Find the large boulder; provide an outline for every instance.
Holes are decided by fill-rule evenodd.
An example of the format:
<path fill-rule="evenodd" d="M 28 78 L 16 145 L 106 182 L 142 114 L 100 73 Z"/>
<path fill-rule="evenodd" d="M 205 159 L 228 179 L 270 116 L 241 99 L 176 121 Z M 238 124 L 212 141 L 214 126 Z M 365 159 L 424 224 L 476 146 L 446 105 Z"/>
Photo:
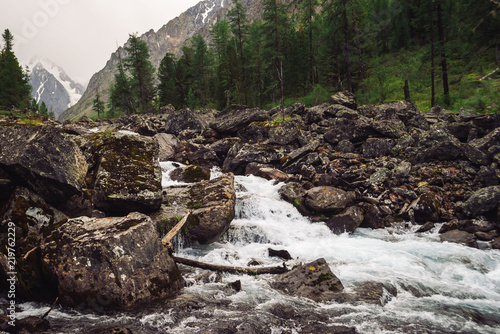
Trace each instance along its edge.
<path fill-rule="evenodd" d="M 271 145 L 251 144 L 247 144 L 241 145 L 240 143 L 236 143 L 229 151 L 223 165 L 223 172 L 231 172 L 240 175 L 244 174 L 246 169 L 247 165 L 253 162 L 256 163 L 273 165 L 278 164 L 283 156 L 279 148 Z"/>
<path fill-rule="evenodd" d="M 219 133 L 224 134 L 234 134 L 251 123 L 256 122 L 264 121 L 269 119 L 269 114 L 267 111 L 257 108 L 250 109 L 239 109 L 228 111 L 219 115 L 215 121 L 209 126 Z"/>
<path fill-rule="evenodd" d="M 182 131 L 189 130 L 200 133 L 207 129 L 208 125 L 198 114 L 193 111 L 189 109 L 183 109 L 169 115 L 166 120 L 165 129 L 166 133 L 170 134 L 179 135 Z"/>
<path fill-rule="evenodd" d="M 84 217 L 70 220 L 53 231 L 42 248 L 43 267 L 57 289 L 60 303 L 64 305 L 101 308 L 111 308 L 132 306 L 174 296 L 183 287 L 184 282 L 176 265 L 166 248 L 162 246 L 153 223 L 149 217 L 139 213 L 131 213 L 127 217 L 99 219 Z"/>
<path fill-rule="evenodd" d="M 479 190 L 472 194 L 469 198 L 462 206 L 462 210 L 468 217 L 475 218 L 490 211 L 494 211 L 500 204 L 500 186 L 490 186 Z"/>
<path fill-rule="evenodd" d="M 161 234 L 165 233 L 169 230 L 185 215 L 191 211 L 186 223 L 179 233 L 189 242 L 196 242 L 202 244 L 209 244 L 218 241 L 221 236 L 229 229 L 230 224 L 235 216 L 236 195 L 234 185 L 234 176 L 231 172 L 212 180 L 200 182 L 186 187 L 178 188 L 165 189 L 165 198 L 160 212 L 153 215 L 154 219 L 160 227 Z"/>
<path fill-rule="evenodd" d="M 174 134 L 159 133 L 154 136 L 154 138 L 157 142 L 159 147 L 159 161 L 170 161 L 174 159 L 177 150 L 180 145 L 180 142 Z"/>
<path fill-rule="evenodd" d="M 6 172 L 14 183 L 25 185 L 34 191 L 48 202 L 56 207 L 62 207 L 72 196 L 81 196 L 88 168 L 86 160 L 76 143 L 72 140 L 70 136 L 51 126 L 0 126 L 0 168 Z"/>
<path fill-rule="evenodd" d="M 327 186 L 313 188 L 307 191 L 305 195 L 305 203 L 308 208 L 318 214 L 328 214 L 337 213 L 347 208 L 355 200 L 355 194 L 351 192 L 347 192 L 341 189 Z"/>
<path fill-rule="evenodd" d="M 357 105 L 356 98 L 354 94 L 348 91 L 343 91 L 345 92 L 339 92 L 332 96 L 331 95 L 331 100 L 330 98 L 332 104 L 337 104 L 342 105 L 351 109 L 355 110 L 357 109 Z"/>
<path fill-rule="evenodd" d="M 298 296 L 308 298 L 318 302 L 325 302 L 333 300 L 338 294 L 342 292 L 344 288 L 341 282 L 333 273 L 324 259 L 319 259 L 315 261 L 307 264 L 297 266 L 288 273 L 277 275 L 271 285 L 273 288 L 293 296 Z"/>
<path fill-rule="evenodd" d="M 12 195 L 10 199 L 0 212 L 0 248 L 5 249 L 9 246 L 8 234 L 14 227 L 16 237 L 15 244 L 16 274 L 17 281 L 16 288 L 16 294 L 19 299 L 42 300 L 51 297 L 49 291 L 45 288 L 47 284 L 40 265 L 40 256 L 38 248 L 43 241 L 45 234 L 59 224 L 67 220 L 67 216 L 48 204 L 39 196 L 26 188 L 18 188 Z M 7 283 L 6 278 L 11 271 L 6 252 L 0 252 L 0 287 Z"/>
<path fill-rule="evenodd" d="M 363 212 L 361 208 L 356 206 L 352 206 L 345 210 L 341 213 L 330 218 L 326 223 L 326 224 L 330 229 L 333 233 L 339 235 L 343 233 L 347 233 L 352 234 L 360 225 L 364 221 L 364 216 Z"/>
<path fill-rule="evenodd" d="M 147 137 L 128 135 L 117 133 L 101 133 L 94 135 L 91 139 L 95 154 L 98 158 L 98 166 L 96 167 L 93 198 L 94 204 L 97 208 L 109 214 L 127 214 L 134 211 L 149 212 L 156 210 L 160 207 L 162 201 L 161 172 L 158 162 L 158 144 L 154 139 Z"/>

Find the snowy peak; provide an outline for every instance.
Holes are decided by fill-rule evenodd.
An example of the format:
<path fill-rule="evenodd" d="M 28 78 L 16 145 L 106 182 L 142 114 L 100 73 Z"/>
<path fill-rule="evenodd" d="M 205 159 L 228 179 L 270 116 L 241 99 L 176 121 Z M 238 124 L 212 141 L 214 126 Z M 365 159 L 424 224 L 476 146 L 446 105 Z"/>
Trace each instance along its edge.
<path fill-rule="evenodd" d="M 52 110 L 57 117 L 67 109 L 77 103 L 82 96 L 85 89 L 82 85 L 72 80 L 61 67 L 47 59 L 42 57 L 35 57 L 30 62 L 28 66 L 30 69 L 30 84 L 33 88 L 32 95 L 39 104 L 43 100 L 51 112 Z"/>

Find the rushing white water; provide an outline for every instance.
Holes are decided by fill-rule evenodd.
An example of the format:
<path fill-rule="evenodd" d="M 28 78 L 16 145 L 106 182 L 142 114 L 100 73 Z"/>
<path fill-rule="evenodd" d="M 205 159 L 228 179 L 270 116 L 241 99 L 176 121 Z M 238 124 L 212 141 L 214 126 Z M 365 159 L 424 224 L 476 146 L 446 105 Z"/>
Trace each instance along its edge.
<path fill-rule="evenodd" d="M 397 289 L 397 295 L 383 306 L 363 303 L 318 303 L 302 298 L 288 296 L 270 288 L 271 274 L 257 277 L 224 274 L 222 283 L 196 283 L 194 277 L 202 270 L 194 270 L 184 274 L 190 286 L 184 289 L 183 295 L 203 297 L 217 305 L 206 304 L 200 311 L 192 310 L 182 318 L 173 307 L 138 315 L 116 314 L 112 317 L 74 313 L 60 309 L 50 314 L 50 320 L 87 322 L 138 323 L 144 332 L 192 333 L 203 332 L 202 323 L 209 328 L 229 319 L 239 322 L 248 321 L 268 323 L 270 333 L 300 333 L 299 320 L 278 321 L 270 312 L 279 305 L 288 305 L 301 315 L 313 313 L 313 320 L 317 315 L 322 323 L 357 327 L 358 333 L 500 333 L 500 251 L 474 249 L 459 244 L 441 243 L 436 229 L 419 235 L 410 228 L 398 227 L 380 230 L 359 229 L 352 235 L 335 235 L 322 223 L 312 223 L 300 214 L 292 205 L 281 200 L 278 191 L 281 185 L 253 176 L 236 176 L 237 200 L 237 216 L 230 229 L 220 242 L 207 246 L 194 246 L 176 251 L 179 255 L 214 264 L 245 266 L 253 259 L 265 265 L 279 265 L 283 260 L 268 257 L 268 248 L 287 249 L 294 259 L 288 265 L 325 258 L 335 275 L 339 277 L 348 292 L 357 284 L 363 282 L 378 282 L 391 285 Z M 175 166 L 170 163 L 161 163 L 164 173 L 163 186 L 178 185 L 169 180 L 168 174 Z M 242 292 L 225 294 L 226 283 L 241 280 Z M 44 313 L 48 307 L 40 308 L 32 304 L 25 304 L 27 315 Z M 231 306 L 225 307 L 216 303 L 229 299 Z M 213 177 L 220 175 L 220 171 L 212 170 Z"/>
<path fill-rule="evenodd" d="M 203 261 L 212 263 L 245 266 L 252 258 L 266 265 L 278 264 L 280 260 L 267 257 L 267 248 L 286 249 L 297 261 L 306 262 L 325 257 L 333 272 L 340 278 L 347 290 L 356 283 L 367 281 L 385 283 L 390 283 L 397 288 L 398 295 L 383 307 L 370 305 L 350 306 L 338 304 L 325 304 L 320 307 L 327 309 L 352 309 L 346 314 L 332 322 L 353 325 L 361 332 L 372 333 L 389 333 L 384 324 L 397 322 L 392 326 L 409 330 L 412 323 L 421 324 L 426 328 L 435 328 L 445 332 L 467 332 L 498 333 L 500 328 L 479 323 L 500 324 L 500 250 L 480 250 L 457 244 L 441 243 L 436 228 L 430 232 L 418 235 L 408 228 L 395 228 L 380 230 L 360 229 L 350 236 L 346 234 L 339 236 L 334 235 L 323 223 L 313 223 L 301 216 L 292 205 L 281 200 L 278 193 L 280 186 L 257 177 L 236 177 L 237 187 L 237 216 L 223 242 L 211 246 L 182 250 L 183 255 L 196 257 Z M 266 278 L 231 277 L 244 280 L 244 291 L 233 298 L 243 303 L 258 300 L 254 306 L 261 307 L 267 303 L 290 299 L 270 289 Z M 189 289 L 198 289 L 201 294 L 204 286 L 197 285 Z"/>

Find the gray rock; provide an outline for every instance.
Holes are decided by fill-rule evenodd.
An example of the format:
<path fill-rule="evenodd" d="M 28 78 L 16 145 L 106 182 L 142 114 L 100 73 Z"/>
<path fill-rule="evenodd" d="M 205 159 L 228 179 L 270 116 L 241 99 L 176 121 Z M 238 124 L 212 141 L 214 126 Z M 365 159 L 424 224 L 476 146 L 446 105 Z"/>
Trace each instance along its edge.
<path fill-rule="evenodd" d="M 198 116 L 196 112 L 189 109 L 184 109 L 168 115 L 165 126 L 165 131 L 170 134 L 179 135 L 182 131 L 187 130 L 191 130 L 199 133 L 203 132 L 207 127 L 208 129 L 208 124 L 204 124 L 201 118 Z"/>
<path fill-rule="evenodd" d="M 330 229 L 333 233 L 339 235 L 343 233 L 347 233 L 352 234 L 360 225 L 363 222 L 364 216 L 363 212 L 361 208 L 356 206 L 352 206 L 354 207 L 350 207 L 341 213 L 330 218 L 326 223 L 326 224 Z"/>
<path fill-rule="evenodd" d="M 256 122 L 264 121 L 269 119 L 269 114 L 267 111 L 257 108 L 251 109 L 238 109 L 227 113 L 223 115 L 219 115 L 215 121 L 209 126 L 216 131 L 222 134 L 234 134 L 251 123 Z"/>
<path fill-rule="evenodd" d="M 499 206 L 500 200 L 500 186 L 491 186 L 489 187 L 483 188 L 477 191 L 463 204 L 462 209 L 467 216 L 473 218 L 493 210 Z"/>
<path fill-rule="evenodd" d="M 263 164 L 275 164 L 279 163 L 283 155 L 279 150 L 279 148 L 271 145 L 251 144 L 246 144 L 242 145 L 237 142 L 229 151 L 223 165 L 223 172 L 231 172 L 237 174 L 244 174 L 247 165 L 253 162 Z"/>
<path fill-rule="evenodd" d="M 460 243 L 474 248 L 478 248 L 478 246 L 476 238 L 473 234 L 463 231 L 457 230 L 452 230 L 447 232 L 440 235 L 440 238 L 442 242 Z"/>
<path fill-rule="evenodd" d="M 159 156 L 158 154 L 159 161 L 170 161 L 174 159 L 175 155 L 180 143 L 176 136 L 172 134 L 160 133 L 156 135 L 155 134 L 154 138 L 157 142 L 159 147 Z"/>
<path fill-rule="evenodd" d="M 44 270 L 49 274 L 58 290 L 60 304 L 68 306 L 78 306 L 101 309 L 131 306 L 173 296 L 183 287 L 184 282 L 176 265 L 166 248 L 163 248 L 150 218 L 142 214 L 134 213 L 122 218 L 95 219 L 84 217 L 72 219 L 53 231 L 42 248 L 42 254 Z"/>
<path fill-rule="evenodd" d="M 342 105 L 351 109 L 356 110 L 357 108 L 357 104 L 355 95 L 353 93 L 346 91 L 342 92 L 339 92 L 334 95 L 330 98 L 332 104 L 337 104 Z"/>
<path fill-rule="evenodd" d="M 363 156 L 368 158 L 372 158 L 390 155 L 391 151 L 395 144 L 393 140 L 389 139 L 369 138 L 371 139 L 366 140 L 363 146 Z"/>
<path fill-rule="evenodd" d="M 11 180 L 19 184 L 23 184 L 30 188 L 52 205 L 59 208 L 63 206 L 73 196 L 81 196 L 87 172 L 89 166 L 80 149 L 70 136 L 51 126 L 0 126 L 0 168 L 6 172 Z"/>
<path fill-rule="evenodd" d="M 209 180 L 211 175 L 211 171 L 209 169 L 193 165 L 188 166 L 175 169 L 170 175 L 170 178 L 175 181 L 177 181 L 189 183 L 193 183 L 200 182 L 205 180 Z"/>
<path fill-rule="evenodd" d="M 126 135 L 115 133 L 109 134 L 103 133 L 98 136 L 94 137 L 92 143 L 99 158 L 99 163 L 95 177 L 94 190 L 94 203 L 97 208 L 111 214 L 127 214 L 134 211 L 149 212 L 159 209 L 162 201 L 161 173 L 158 161 L 158 144 L 151 138 L 147 137 Z"/>
<path fill-rule="evenodd" d="M 336 211 L 340 211 L 346 209 L 353 202 L 355 197 L 354 193 L 344 191 L 344 190 L 332 187 L 326 186 L 321 187 L 316 187 L 311 189 L 306 192 L 305 197 L 305 203 L 307 207 L 317 213 L 321 213 L 330 214 Z"/>
<path fill-rule="evenodd" d="M 333 300 L 344 288 L 341 282 L 331 271 L 328 265 L 324 259 L 319 259 L 308 264 L 298 266 L 289 272 L 281 275 L 277 275 L 271 285 L 273 288 L 293 296 L 298 296 L 308 298 L 318 302 L 324 302 Z"/>

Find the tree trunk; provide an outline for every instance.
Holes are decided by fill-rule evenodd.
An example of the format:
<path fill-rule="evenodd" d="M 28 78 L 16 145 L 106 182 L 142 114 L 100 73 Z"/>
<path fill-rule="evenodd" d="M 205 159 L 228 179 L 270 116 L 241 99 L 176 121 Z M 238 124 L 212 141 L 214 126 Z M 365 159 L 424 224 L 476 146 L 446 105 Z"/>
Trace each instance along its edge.
<path fill-rule="evenodd" d="M 405 84 L 403 88 L 404 89 L 405 101 L 410 102 L 411 99 L 410 94 L 409 81 L 407 80 L 405 80 Z"/>
<path fill-rule="evenodd" d="M 288 272 L 288 270 L 285 265 L 281 266 L 273 267 L 243 267 L 225 266 L 205 263 L 194 260 L 176 257 L 172 257 L 176 263 L 178 263 L 193 267 L 214 271 L 226 272 L 235 274 L 240 273 L 251 275 L 274 274 L 280 274 Z"/>
<path fill-rule="evenodd" d="M 447 60 L 445 48 L 445 40 L 443 22 L 443 14 L 442 7 L 440 3 L 437 4 L 438 18 L 438 32 L 440 41 L 441 55 L 441 62 L 443 82 L 443 92 L 445 100 L 445 103 L 448 107 L 450 104 L 450 97 L 448 77 Z"/>
<path fill-rule="evenodd" d="M 347 1 L 349 0 L 345 0 L 343 1 L 344 7 L 344 14 L 343 12 L 344 20 L 345 40 L 346 54 L 347 76 L 348 83 L 348 87 L 349 93 L 353 91 L 352 85 L 351 70 L 350 55 L 349 34 L 349 28 L 347 16 Z"/>
<path fill-rule="evenodd" d="M 359 38 L 359 33 L 357 28 L 355 12 L 352 9 L 352 14 L 353 28 L 355 36 L 356 45 L 357 47 L 359 60 L 360 68 L 360 83 L 363 94 L 364 92 L 364 83 L 363 85 L 365 74 L 365 69 L 363 59 L 363 54 L 360 41 Z"/>

